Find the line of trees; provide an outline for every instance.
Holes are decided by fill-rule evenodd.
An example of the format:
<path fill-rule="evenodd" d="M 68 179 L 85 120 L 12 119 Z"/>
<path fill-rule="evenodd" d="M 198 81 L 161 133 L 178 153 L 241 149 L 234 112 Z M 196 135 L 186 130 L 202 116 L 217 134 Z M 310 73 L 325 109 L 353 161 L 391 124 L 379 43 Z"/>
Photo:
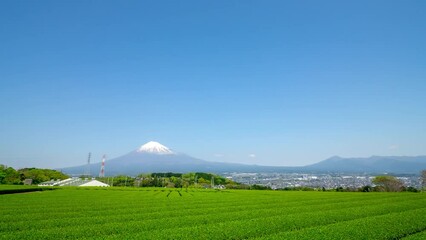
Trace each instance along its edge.
<path fill-rule="evenodd" d="M 223 186 L 229 189 L 270 189 L 270 187 L 256 185 L 252 186 L 235 182 L 231 180 L 215 174 L 199 172 L 187 173 L 186 174 L 169 172 L 165 173 L 157 173 L 141 174 L 136 177 L 124 176 L 107 177 L 98 179 L 113 186 L 157 187 L 181 188 L 194 187 L 198 187 L 207 188 L 215 186 Z M 58 179 L 62 180 L 70 177 L 61 172 L 49 169 L 27 168 L 16 170 L 13 168 L 0 164 L 0 184 L 24 184 L 25 179 L 32 179 L 32 184 L 37 184 L 54 179 Z M 339 191 L 355 191 L 370 192 L 374 191 L 381 192 L 391 192 L 410 191 L 415 192 L 419 190 L 412 187 L 406 187 L 402 181 L 393 176 L 386 175 L 375 177 L 372 182 L 375 186 L 366 186 L 356 189 L 345 188 L 339 187 L 334 190 Z M 426 170 L 422 170 L 420 176 L 421 186 L 422 190 L 426 190 Z M 285 188 L 280 190 L 294 190 L 305 191 L 318 190 L 308 187 Z"/>
<path fill-rule="evenodd" d="M 215 174 L 199 172 L 187 173 L 184 174 L 180 173 L 175 173 L 170 172 L 166 173 L 157 173 L 141 174 L 136 177 L 125 176 L 123 175 L 111 177 L 98 178 L 102 181 L 113 186 L 124 186 L 147 187 L 157 187 L 180 188 L 195 187 L 208 188 L 214 186 L 223 186 L 227 188 L 231 188 L 235 189 L 240 188 L 249 188 L 249 186 L 244 185 L 223 177 Z"/>
<path fill-rule="evenodd" d="M 11 184 L 16 185 L 23 184 L 25 179 L 32 179 L 32 184 L 38 184 L 42 182 L 48 181 L 52 179 L 60 179 L 62 180 L 70 177 L 61 172 L 54 170 L 49 169 L 27 168 L 16 170 L 14 168 L 5 166 L 0 164 L 0 184 Z"/>

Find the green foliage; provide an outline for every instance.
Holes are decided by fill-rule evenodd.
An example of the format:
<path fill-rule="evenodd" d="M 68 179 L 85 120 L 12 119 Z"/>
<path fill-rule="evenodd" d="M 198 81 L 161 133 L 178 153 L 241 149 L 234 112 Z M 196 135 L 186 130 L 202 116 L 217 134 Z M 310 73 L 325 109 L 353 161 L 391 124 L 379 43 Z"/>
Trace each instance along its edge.
<path fill-rule="evenodd" d="M 367 185 L 368 186 L 363 186 L 363 187 L 359 189 L 359 191 L 364 192 L 372 192 L 374 190 L 371 186 Z"/>
<path fill-rule="evenodd" d="M 55 191 L 45 191 L 38 193 L 2 195 L 0 201 L 2 216 L 0 220 L 1 239 L 172 239 L 400 239 L 426 229 L 426 194 L 392 193 L 369 193 L 351 192 L 345 193 L 314 191 L 309 192 L 297 191 L 265 191 L 185 189 L 141 188 L 84 188 L 65 188 Z"/>
<path fill-rule="evenodd" d="M 70 177 L 66 175 L 61 172 L 54 170 L 48 169 L 28 168 L 23 168 L 25 169 L 20 169 L 18 170 L 20 177 L 21 181 L 22 181 L 26 179 L 33 179 L 33 184 L 36 184 L 53 179 L 58 180 L 58 179 L 62 180 Z"/>
<path fill-rule="evenodd" d="M 256 190 L 271 190 L 271 187 L 267 186 L 259 185 L 255 184 L 251 186 L 251 189 Z"/>
<path fill-rule="evenodd" d="M 207 173 L 198 172 L 194 173 L 184 173 L 186 174 L 169 172 L 167 173 L 161 173 L 141 174 L 134 178 L 134 186 L 141 187 L 156 187 L 179 188 L 183 188 L 192 187 L 196 188 L 201 187 L 211 187 L 211 180 L 214 179 L 214 185 L 224 185 L 228 188 L 240 188 L 240 184 L 237 183 L 218 175 Z"/>
<path fill-rule="evenodd" d="M 181 177 L 182 175 L 182 173 L 176 173 L 169 172 L 165 173 L 151 173 L 151 176 L 163 177 L 164 179 L 164 177 L 168 178 L 173 177 Z"/>
<path fill-rule="evenodd" d="M 3 181 L 7 175 L 5 171 L 5 167 L 2 165 L 0 165 L 0 183 L 3 183 Z"/>
<path fill-rule="evenodd" d="M 401 181 L 395 177 L 391 176 L 376 176 L 372 181 L 372 183 L 376 184 L 377 186 L 376 190 L 379 191 L 393 192 L 397 192 L 402 191 L 404 186 L 402 181 Z"/>
<path fill-rule="evenodd" d="M 404 189 L 404 190 L 408 192 L 419 192 L 417 189 L 411 186 L 408 187 Z"/>
<path fill-rule="evenodd" d="M 0 184 L 22 184 L 25 179 L 32 179 L 34 184 L 36 184 L 53 179 L 60 179 L 62 180 L 68 178 L 68 176 L 58 171 L 49 169 L 27 168 L 16 170 L 11 167 L 7 167 L 3 165 L 0 165 Z"/>
<path fill-rule="evenodd" d="M 118 175 L 120 176 L 116 176 L 110 179 L 112 183 L 110 185 L 119 187 L 119 186 L 123 187 L 134 186 L 134 184 L 135 178 L 123 175 Z"/>
<path fill-rule="evenodd" d="M 3 175 L 2 179 L 1 184 L 21 184 L 22 182 L 19 174 L 16 170 L 11 167 L 7 167 L 3 165 L 1 165 L 0 170 L 2 177 Z"/>
<path fill-rule="evenodd" d="M 210 184 L 211 182 L 212 177 L 215 185 L 222 185 L 230 183 L 231 181 L 221 176 L 209 173 L 197 172 L 195 174 L 198 178 L 198 179 L 202 178 L 204 182 Z"/>
<path fill-rule="evenodd" d="M 278 190 L 291 191 L 315 191 L 315 189 L 310 187 L 286 187 Z"/>

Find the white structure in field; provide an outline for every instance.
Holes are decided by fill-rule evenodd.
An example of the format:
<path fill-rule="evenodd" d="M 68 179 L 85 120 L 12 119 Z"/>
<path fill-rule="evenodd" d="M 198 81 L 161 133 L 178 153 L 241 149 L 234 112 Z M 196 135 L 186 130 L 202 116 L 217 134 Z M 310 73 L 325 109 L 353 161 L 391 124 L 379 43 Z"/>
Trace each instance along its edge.
<path fill-rule="evenodd" d="M 83 184 L 79 185 L 79 187 L 109 187 L 110 185 L 104 183 L 97 180 L 92 180 L 88 182 Z"/>
<path fill-rule="evenodd" d="M 53 180 L 41 183 L 37 186 L 69 186 L 88 187 L 109 187 L 110 185 L 104 183 L 94 179 L 95 178 L 90 179 L 72 178 L 67 178 L 69 179 L 61 180 Z"/>

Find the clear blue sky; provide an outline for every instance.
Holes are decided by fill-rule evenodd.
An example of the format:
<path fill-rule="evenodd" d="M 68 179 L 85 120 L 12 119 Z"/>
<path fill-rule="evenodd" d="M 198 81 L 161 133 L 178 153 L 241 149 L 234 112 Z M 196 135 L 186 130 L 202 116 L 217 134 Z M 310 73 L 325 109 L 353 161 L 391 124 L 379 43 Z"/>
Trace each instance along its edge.
<path fill-rule="evenodd" d="M 105 153 L 111 158 L 124 154 L 151 140 L 158 141 L 173 149 L 205 160 L 290 166 L 310 164 L 335 155 L 347 157 L 363 157 L 373 155 L 426 155 L 426 1 L 160 1 L 14 1 L 0 1 L 0 162 L 14 167 L 63 167 L 85 164 L 88 151 L 92 152 L 94 163 Z"/>

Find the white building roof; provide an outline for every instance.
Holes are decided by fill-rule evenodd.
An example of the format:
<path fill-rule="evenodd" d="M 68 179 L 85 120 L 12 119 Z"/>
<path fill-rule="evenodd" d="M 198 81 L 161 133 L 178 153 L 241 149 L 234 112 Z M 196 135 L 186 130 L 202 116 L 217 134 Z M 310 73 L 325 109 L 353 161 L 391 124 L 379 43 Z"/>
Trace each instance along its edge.
<path fill-rule="evenodd" d="M 79 185 L 79 187 L 89 187 L 93 186 L 94 187 L 109 187 L 110 185 L 104 183 L 97 180 L 90 180 L 90 181 L 83 184 Z"/>

